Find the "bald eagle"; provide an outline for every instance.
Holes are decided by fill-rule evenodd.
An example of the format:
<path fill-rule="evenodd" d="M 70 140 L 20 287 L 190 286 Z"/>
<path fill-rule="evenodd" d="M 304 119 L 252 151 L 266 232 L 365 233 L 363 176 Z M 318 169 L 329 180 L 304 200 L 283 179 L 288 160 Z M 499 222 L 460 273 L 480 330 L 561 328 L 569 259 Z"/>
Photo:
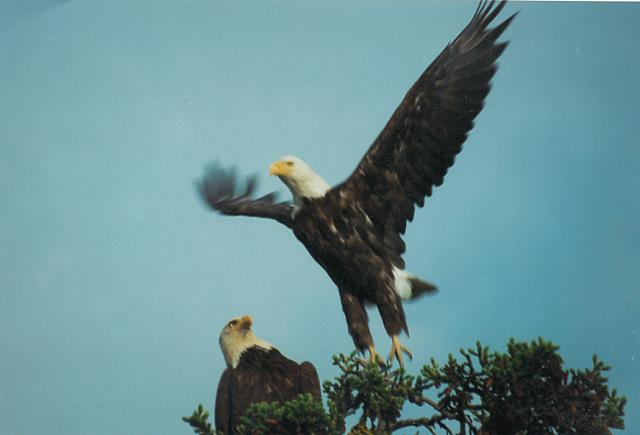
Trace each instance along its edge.
<path fill-rule="evenodd" d="M 276 401 L 282 403 L 296 398 L 301 394 L 311 394 L 314 399 L 321 402 L 320 383 L 316 368 L 309 361 L 298 364 L 282 355 L 273 345 L 256 337 L 251 329 L 252 321 L 251 316 L 235 317 L 225 325 L 220 334 L 219 341 L 227 367 L 220 378 L 217 390 L 215 406 L 215 423 L 216 431 L 226 434 L 235 433 L 235 427 L 250 405 L 255 403 Z"/>
<path fill-rule="evenodd" d="M 315 260 L 323 267 L 338 288 L 350 334 L 359 352 L 369 351 L 372 362 L 378 359 L 368 324 L 366 304 L 377 306 L 387 333 L 393 339 L 389 357 L 403 365 L 403 354 L 412 355 L 399 341 L 399 333 L 409 332 L 401 300 L 414 299 L 422 294 L 434 292 L 436 287 L 405 270 L 403 236 L 408 222 L 413 219 L 415 207 L 422 207 L 435 186 L 439 186 L 467 137 L 490 89 L 490 81 L 496 71 L 496 61 L 507 46 L 507 42 L 496 42 L 516 15 L 516 13 L 492 29 L 488 27 L 504 6 L 505 2 L 481 1 L 470 22 L 453 41 L 448 44 L 413 85 L 351 175 L 343 182 L 333 188 L 300 159 L 292 156 L 285 156 L 270 166 L 270 175 L 277 175 L 293 194 L 293 203 L 276 201 L 273 193 L 257 199 L 252 198 L 256 183 L 255 176 L 248 179 L 245 191 L 237 192 L 235 174 L 216 165 L 209 167 L 199 187 L 202 196 L 213 210 L 226 215 L 240 215 L 271 218 L 289 227 Z"/>

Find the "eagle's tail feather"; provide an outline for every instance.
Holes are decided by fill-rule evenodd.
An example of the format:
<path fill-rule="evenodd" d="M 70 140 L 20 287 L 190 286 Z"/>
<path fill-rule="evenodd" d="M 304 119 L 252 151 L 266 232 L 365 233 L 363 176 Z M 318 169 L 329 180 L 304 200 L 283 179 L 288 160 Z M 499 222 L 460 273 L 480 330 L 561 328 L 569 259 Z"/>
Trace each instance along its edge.
<path fill-rule="evenodd" d="M 409 280 L 411 287 L 411 295 L 410 300 L 414 300 L 420 297 L 425 294 L 431 294 L 437 292 L 437 287 L 433 284 L 422 280 L 414 276 L 410 276 Z"/>
<path fill-rule="evenodd" d="M 437 290 L 436 286 L 419 278 L 403 269 L 393 266 L 393 273 L 395 290 L 399 297 L 404 300 L 414 300 L 424 294 L 433 293 Z"/>

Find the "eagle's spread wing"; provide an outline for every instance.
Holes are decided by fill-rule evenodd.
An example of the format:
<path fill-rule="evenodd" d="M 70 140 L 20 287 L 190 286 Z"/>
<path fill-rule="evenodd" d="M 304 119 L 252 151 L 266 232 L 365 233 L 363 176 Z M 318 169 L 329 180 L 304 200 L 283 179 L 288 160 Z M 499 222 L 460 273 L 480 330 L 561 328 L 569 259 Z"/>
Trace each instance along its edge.
<path fill-rule="evenodd" d="M 238 195 L 235 190 L 238 183 L 234 170 L 225 170 L 215 163 L 206 169 L 204 177 L 197 186 L 202 197 L 211 208 L 225 215 L 240 215 L 273 219 L 291 228 L 292 223 L 292 205 L 287 202 L 276 203 L 276 193 L 271 193 L 256 199 L 251 198 L 258 182 L 255 175 L 248 177 L 245 183 L 244 192 Z"/>
<path fill-rule="evenodd" d="M 496 43 L 497 39 L 509 25 L 515 14 L 493 29 L 487 28 L 504 6 L 503 2 L 484 1 L 480 3 L 470 22 L 431 64 L 412 87 L 350 177 L 335 189 L 337 194 L 346 201 L 358 202 L 398 256 L 404 252 L 404 244 L 399 236 L 405 232 L 407 222 L 413 219 L 415 205 L 423 206 L 425 196 L 431 196 L 433 186 L 440 185 L 473 126 L 473 121 L 483 107 L 484 100 L 490 89 L 490 81 L 496 70 L 495 62 L 508 43 Z"/>

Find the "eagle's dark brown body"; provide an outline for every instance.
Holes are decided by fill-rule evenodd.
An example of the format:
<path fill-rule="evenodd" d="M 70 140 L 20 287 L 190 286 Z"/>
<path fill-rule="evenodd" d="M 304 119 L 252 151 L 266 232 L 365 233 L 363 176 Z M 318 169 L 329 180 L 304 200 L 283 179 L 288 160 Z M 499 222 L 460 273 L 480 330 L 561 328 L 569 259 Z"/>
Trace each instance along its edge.
<path fill-rule="evenodd" d="M 240 419 L 251 404 L 262 402 L 277 402 L 282 403 L 296 398 L 301 394 L 307 393 L 312 395 L 314 399 L 321 401 L 320 383 L 316 369 L 310 362 L 299 364 L 287 358 L 274 348 L 268 350 L 255 346 L 244 351 L 241 356 L 237 368 L 225 368 L 218 385 L 215 407 L 215 423 L 216 431 L 226 434 L 232 434 Z"/>
<path fill-rule="evenodd" d="M 385 326 L 389 334 L 399 334 L 402 330 L 407 331 L 407 327 L 404 312 L 400 298 L 395 291 L 392 269 L 394 265 L 403 266 L 403 262 L 397 252 L 389 249 L 384 233 L 377 230 L 357 202 L 350 201 L 347 195 L 340 196 L 340 191 L 332 190 L 322 198 L 305 201 L 303 206 L 293 219 L 292 229 L 295 235 L 304 245 L 312 256 L 324 269 L 338 288 L 350 335 L 359 350 L 366 350 L 373 342 L 369 329 L 365 304 L 377 305 Z"/>
<path fill-rule="evenodd" d="M 244 194 L 236 195 L 234 174 L 215 167 L 207 173 L 201 187 L 202 195 L 212 208 L 224 214 L 271 218 L 291 228 L 313 257 L 326 271 L 338 288 L 349 331 L 358 350 L 373 350 L 365 303 L 377 305 L 385 327 L 393 342 L 392 350 L 402 364 L 397 334 L 408 329 L 400 298 L 412 298 L 421 293 L 432 291 L 436 288 L 406 272 L 402 256 L 406 249 L 402 237 L 417 207 L 422 207 L 426 197 L 431 196 L 433 187 L 441 185 L 468 135 L 490 89 L 490 82 L 497 69 L 496 62 L 508 44 L 497 40 L 513 19 L 513 15 L 495 27 L 488 27 L 504 7 L 504 2 L 481 1 L 471 20 L 455 39 L 447 45 L 413 85 L 354 171 L 343 183 L 318 194 L 318 187 L 327 182 L 319 178 L 313 186 L 306 184 L 310 178 L 319 177 L 299 160 L 289 159 L 274 163 L 272 167 L 294 194 L 296 207 L 289 203 L 275 203 L 273 194 L 255 200 L 251 197 L 256 179 L 251 179 Z M 307 172 L 295 174 L 301 162 Z"/>

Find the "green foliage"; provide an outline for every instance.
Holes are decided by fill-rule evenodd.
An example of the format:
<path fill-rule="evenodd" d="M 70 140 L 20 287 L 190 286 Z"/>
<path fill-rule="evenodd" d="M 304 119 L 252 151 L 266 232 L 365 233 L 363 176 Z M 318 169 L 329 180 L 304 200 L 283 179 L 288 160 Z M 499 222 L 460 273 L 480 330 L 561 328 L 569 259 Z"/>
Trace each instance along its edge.
<path fill-rule="evenodd" d="M 618 398 L 615 390 L 609 392 L 603 373 L 610 369 L 594 356 L 592 369 L 563 371 L 563 362 L 557 351 L 559 347 L 540 338 L 532 343 L 509 341 L 506 354 L 490 351 L 477 342 L 476 349 L 460 350 L 463 359 L 459 363 L 451 354 L 447 363 L 442 368 L 433 360 L 421 369 L 421 375 L 416 382 L 416 390 L 436 389 L 439 400 L 436 408 L 443 417 L 443 421 L 455 421 L 462 430 L 477 433 L 481 428 L 484 433 L 572 434 L 611 434 L 610 428 L 624 429 L 624 406 L 627 398 Z"/>
<path fill-rule="evenodd" d="M 301 434 L 322 433 L 327 432 L 328 418 L 321 403 L 317 401 L 309 394 L 304 394 L 295 399 L 281 405 L 277 402 L 267 403 L 259 403 L 251 405 L 241 419 L 237 429 L 237 434 L 256 434 L 279 433 Z"/>
<path fill-rule="evenodd" d="M 368 424 L 379 432 L 389 431 L 389 425 L 398 420 L 403 406 L 413 393 L 414 378 L 406 374 L 403 369 L 392 370 L 392 366 L 384 364 L 372 364 L 359 358 L 354 353 L 349 356 L 341 355 L 333 357 L 333 362 L 342 372 L 333 382 L 327 381 L 322 385 L 328 399 L 329 413 L 332 428 L 340 429 L 344 433 L 345 425 L 345 418 L 359 411 L 360 415 L 358 426 L 362 428 Z"/>
<path fill-rule="evenodd" d="M 182 420 L 187 423 L 194 428 L 194 432 L 199 435 L 214 435 L 215 431 L 212 429 L 211 425 L 208 421 L 209 414 L 203 407 L 200 403 L 197 408 L 190 417 L 182 417 Z"/>
<path fill-rule="evenodd" d="M 349 433 L 355 435 L 390 433 L 407 427 L 424 428 L 431 433 L 462 434 L 610 434 L 612 429 L 623 429 L 626 398 L 617 396 L 616 390 L 609 391 L 604 373 L 610 369 L 594 355 L 592 368 L 582 370 L 564 370 L 557 346 L 540 338 L 530 343 L 509 340 L 506 353 L 491 352 L 479 343 L 472 349 L 460 349 L 460 360 L 451 355 L 442 367 L 434 359 L 422 367 L 418 376 L 408 375 L 402 368 L 394 369 L 389 365 L 370 365 L 355 354 L 334 356 L 333 363 L 341 372 L 333 381 L 326 381 L 323 386 L 327 398 L 328 412 L 308 395 L 286 403 L 260 403 L 251 406 L 238 427 L 238 433 L 249 434 L 280 433 L 314 433 L 341 434 L 346 432 L 346 418 L 357 415 L 358 421 Z M 207 421 L 208 415 L 200 405 L 191 417 L 182 419 L 203 435 L 213 434 Z M 424 417 L 413 419 L 401 419 L 401 411 L 406 402 L 425 408 Z"/>

